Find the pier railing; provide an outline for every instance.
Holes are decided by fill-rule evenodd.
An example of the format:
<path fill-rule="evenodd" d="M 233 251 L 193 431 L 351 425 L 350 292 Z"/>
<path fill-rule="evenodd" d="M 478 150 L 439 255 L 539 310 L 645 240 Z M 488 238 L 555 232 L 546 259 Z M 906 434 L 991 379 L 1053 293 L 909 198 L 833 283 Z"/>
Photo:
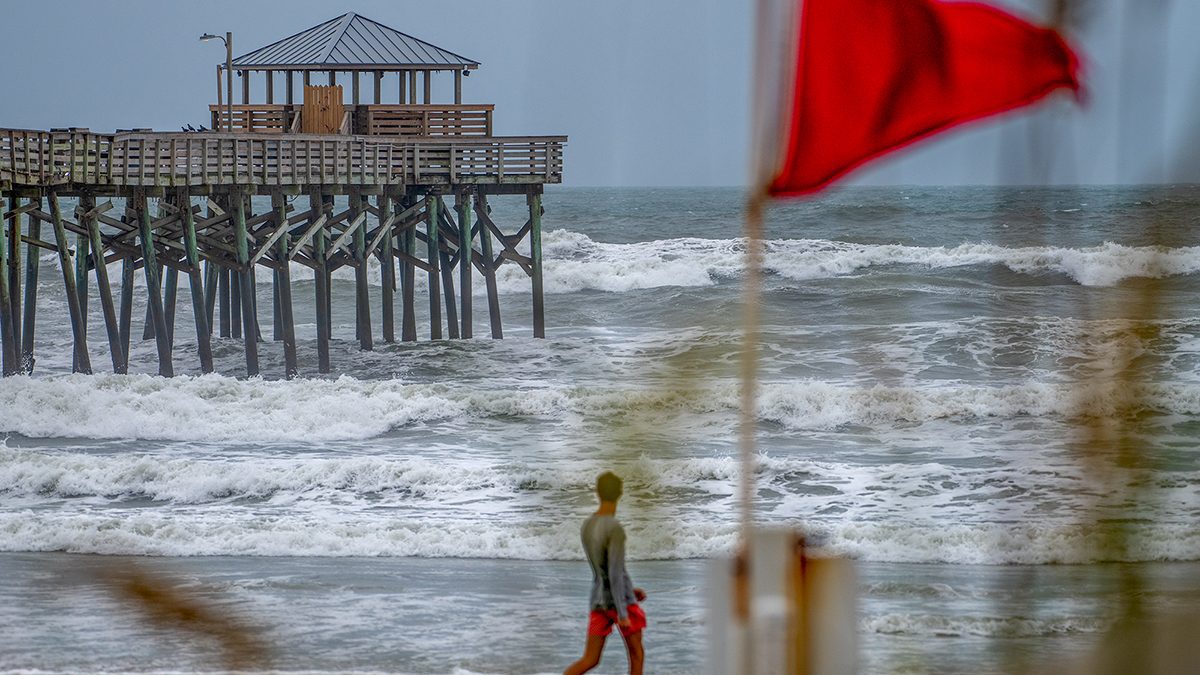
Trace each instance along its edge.
<path fill-rule="evenodd" d="M 565 137 L 429 137 L 397 139 L 393 137 L 262 133 L 202 133 L 172 132 L 97 134 L 86 131 L 46 131 L 0 129 L 0 180 L 9 184 L 48 187 L 62 184 L 163 187 L 208 185 L 405 184 L 528 184 L 561 182 Z"/>
<path fill-rule="evenodd" d="M 365 133 L 372 135 L 415 136 L 491 136 L 494 105 L 365 105 L 366 123 Z"/>
<path fill-rule="evenodd" d="M 284 133 L 290 129 L 294 117 L 299 113 L 299 109 L 279 104 L 241 104 L 243 105 L 224 106 L 210 105 L 211 125 L 213 130 L 260 133 Z"/>

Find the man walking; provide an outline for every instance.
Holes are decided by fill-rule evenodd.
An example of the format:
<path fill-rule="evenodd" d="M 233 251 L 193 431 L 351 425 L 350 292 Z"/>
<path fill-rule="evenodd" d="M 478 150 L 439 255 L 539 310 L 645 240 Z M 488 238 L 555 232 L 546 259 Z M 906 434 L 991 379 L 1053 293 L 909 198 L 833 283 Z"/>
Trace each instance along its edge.
<path fill-rule="evenodd" d="M 612 472 L 605 472 L 597 478 L 596 491 L 600 504 L 596 512 L 585 521 L 581 529 L 582 543 L 593 573 L 593 583 L 590 596 L 590 613 L 584 655 L 565 670 L 563 675 L 580 675 L 599 665 L 606 639 L 616 623 L 625 642 L 631 675 L 642 675 L 644 652 L 642 641 L 642 632 L 646 625 L 646 616 L 637 603 L 645 599 L 645 593 L 639 588 L 634 588 L 625 567 L 625 532 L 615 517 L 617 502 L 622 494 L 622 480 Z"/>

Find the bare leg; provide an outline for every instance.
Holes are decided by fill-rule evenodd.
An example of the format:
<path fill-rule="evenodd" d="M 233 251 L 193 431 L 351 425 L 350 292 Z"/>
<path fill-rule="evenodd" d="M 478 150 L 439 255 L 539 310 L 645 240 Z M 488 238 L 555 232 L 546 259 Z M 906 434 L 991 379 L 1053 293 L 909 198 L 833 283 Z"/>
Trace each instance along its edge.
<path fill-rule="evenodd" d="M 629 663 L 629 669 L 630 675 L 642 675 L 644 658 L 644 649 L 642 641 L 642 631 L 624 637 Z"/>
<path fill-rule="evenodd" d="M 596 667 L 600 662 L 603 649 L 606 640 L 606 636 L 597 636 L 588 634 L 587 638 L 584 655 L 577 661 L 572 664 L 564 671 L 564 675 L 581 675 Z"/>

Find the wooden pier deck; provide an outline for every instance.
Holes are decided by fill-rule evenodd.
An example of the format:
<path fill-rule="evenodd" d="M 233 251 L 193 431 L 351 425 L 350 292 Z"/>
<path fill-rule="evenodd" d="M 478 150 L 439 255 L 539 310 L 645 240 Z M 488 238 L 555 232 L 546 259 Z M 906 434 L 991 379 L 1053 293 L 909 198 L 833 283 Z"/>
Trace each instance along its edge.
<path fill-rule="evenodd" d="M 98 134 L 85 130 L 43 131 L 0 129 L 0 187 L 7 189 L 76 187 L 100 194 L 115 193 L 126 187 L 190 187 L 209 192 L 223 187 L 358 186 L 536 185 L 561 182 L 565 137 L 413 136 L 187 132 Z"/>

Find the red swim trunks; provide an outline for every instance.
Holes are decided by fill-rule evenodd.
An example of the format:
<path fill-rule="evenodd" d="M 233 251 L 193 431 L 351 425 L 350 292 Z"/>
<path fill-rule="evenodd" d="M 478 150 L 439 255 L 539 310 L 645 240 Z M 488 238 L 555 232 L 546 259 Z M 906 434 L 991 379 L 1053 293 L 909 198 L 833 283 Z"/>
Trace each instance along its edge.
<path fill-rule="evenodd" d="M 630 622 L 630 626 L 627 630 L 618 624 L 618 613 L 616 609 L 609 609 L 605 610 L 593 609 L 590 614 L 587 634 L 595 636 L 606 636 L 610 634 L 613 625 L 617 624 L 622 635 L 626 636 L 638 633 L 645 629 L 647 622 L 645 614 L 638 604 L 627 605 L 627 612 Z"/>

